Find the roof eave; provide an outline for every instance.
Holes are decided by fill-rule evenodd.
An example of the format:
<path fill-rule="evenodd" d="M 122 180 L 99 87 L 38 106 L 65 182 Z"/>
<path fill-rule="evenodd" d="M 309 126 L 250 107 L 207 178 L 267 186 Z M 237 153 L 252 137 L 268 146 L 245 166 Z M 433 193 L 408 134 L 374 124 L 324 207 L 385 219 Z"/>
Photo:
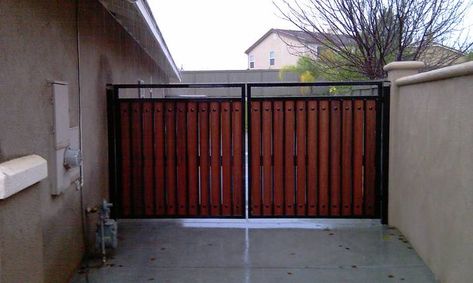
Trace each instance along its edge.
<path fill-rule="evenodd" d="M 173 76 L 181 82 L 181 75 L 179 70 L 174 61 L 165 41 L 149 6 L 146 0 L 135 0 L 134 3 L 147 24 L 152 34 L 153 34 L 165 57 L 170 66 L 170 70 Z"/>

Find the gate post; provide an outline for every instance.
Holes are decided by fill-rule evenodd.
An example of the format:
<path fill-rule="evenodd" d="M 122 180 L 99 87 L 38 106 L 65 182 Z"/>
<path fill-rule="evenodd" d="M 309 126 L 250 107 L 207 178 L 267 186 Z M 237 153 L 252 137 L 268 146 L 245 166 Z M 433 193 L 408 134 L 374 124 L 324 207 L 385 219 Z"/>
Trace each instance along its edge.
<path fill-rule="evenodd" d="M 118 91 L 113 85 L 107 84 L 106 90 L 107 98 L 107 122 L 108 130 L 108 158 L 109 166 L 108 170 L 109 176 L 109 202 L 113 203 L 114 206 L 111 209 L 113 218 L 117 219 L 118 215 L 118 201 L 117 189 L 118 183 L 117 144 L 117 101 Z"/>
<path fill-rule="evenodd" d="M 389 194 L 388 183 L 389 185 L 389 146 L 390 104 L 390 86 L 383 83 L 381 93 L 382 112 L 381 139 L 381 168 L 377 169 L 381 171 L 381 180 L 380 184 L 382 189 L 381 196 L 382 203 L 381 204 L 381 223 L 387 225 L 388 223 L 388 216 Z"/>

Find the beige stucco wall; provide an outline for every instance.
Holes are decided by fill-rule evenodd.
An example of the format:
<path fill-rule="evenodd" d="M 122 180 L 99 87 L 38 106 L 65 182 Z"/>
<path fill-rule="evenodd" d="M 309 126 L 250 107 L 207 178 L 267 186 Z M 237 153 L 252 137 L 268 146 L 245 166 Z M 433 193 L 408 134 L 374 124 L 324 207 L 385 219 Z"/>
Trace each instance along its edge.
<path fill-rule="evenodd" d="M 392 89 L 391 112 L 389 190 L 389 223 L 400 229 L 433 272 L 440 282 L 471 282 L 473 275 L 473 146 L 473 92 L 473 62 L 460 65 L 461 70 L 456 66 L 446 69 L 403 78 L 396 81 L 405 85 L 394 84 Z M 433 74 L 438 77 L 432 76 L 428 82 L 421 79 Z M 421 78 L 416 83 L 415 78 Z"/>
<path fill-rule="evenodd" d="M 79 124 L 76 16 L 76 1 L 1 0 L 0 7 L 0 86 L 0 162 L 24 155 L 37 154 L 47 159 L 50 166 L 54 153 L 52 134 L 52 120 L 51 89 L 47 80 L 67 81 L 69 85 L 71 127 Z M 155 83 L 168 81 L 167 77 L 130 36 L 96 0 L 80 0 L 80 81 L 83 117 L 84 207 L 98 205 L 101 199 L 108 196 L 108 171 L 106 106 L 105 87 L 107 83 L 136 83 L 138 79 Z M 59 196 L 51 197 L 52 177 L 18 194 L 0 202 L 0 282 L 67 282 L 83 256 L 84 248 L 81 225 L 80 192 L 72 187 Z M 90 235 L 93 234 L 95 218 L 91 217 L 89 225 Z"/>
<path fill-rule="evenodd" d="M 297 48 L 302 44 L 288 37 L 274 33 L 272 33 L 267 37 L 248 54 L 248 59 L 252 54 L 255 58 L 255 69 L 279 69 L 284 66 L 291 65 L 295 65 L 299 58 L 296 54 L 303 49 Z M 270 66 L 269 61 L 269 55 L 270 51 L 275 51 L 275 65 Z M 249 67 L 249 60 L 248 65 Z"/>

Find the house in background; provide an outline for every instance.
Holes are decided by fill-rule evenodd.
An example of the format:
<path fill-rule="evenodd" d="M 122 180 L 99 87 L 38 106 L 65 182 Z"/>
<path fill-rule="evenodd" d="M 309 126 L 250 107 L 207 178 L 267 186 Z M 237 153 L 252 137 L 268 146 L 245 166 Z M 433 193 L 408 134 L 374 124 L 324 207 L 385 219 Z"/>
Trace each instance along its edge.
<path fill-rule="evenodd" d="M 334 37 L 334 41 L 340 41 L 340 43 L 349 45 L 352 40 L 350 37 L 342 35 L 325 34 L 315 33 L 309 34 L 303 31 L 298 30 L 276 29 L 271 29 L 266 33 L 245 51 L 248 57 L 248 69 L 280 69 L 285 66 L 291 65 L 295 65 L 300 57 L 305 55 L 316 56 L 322 51 L 320 42 L 324 40 L 327 36 Z M 426 69 L 432 69 L 451 65 L 443 61 L 450 62 L 452 58 L 458 58 L 452 62 L 456 64 L 465 62 L 466 60 L 461 52 L 452 48 L 439 44 L 435 44 L 421 55 L 419 60 L 426 62 Z"/>
<path fill-rule="evenodd" d="M 68 282 L 81 261 L 86 249 L 86 238 L 93 248 L 95 230 L 96 214 L 88 214 L 86 229 L 82 227 L 82 212 L 85 208 L 98 206 L 104 199 L 108 199 L 108 149 L 106 85 L 110 83 L 129 83 L 136 84 L 138 80 L 148 83 L 164 83 L 180 81 L 180 75 L 146 1 L 108 0 L 48 1 L 26 0 L 1 0 L 0 5 L 0 63 L 0 163 L 35 154 L 35 160 L 41 159 L 48 166 L 42 170 L 42 180 L 28 187 L 14 187 L 15 191 L 10 190 L 11 184 L 0 171 L 0 282 Z M 83 160 L 81 185 L 58 178 L 64 174 L 62 150 L 69 144 L 76 147 L 80 144 Z M 59 132 L 72 135 L 58 143 Z M 65 132 L 57 131 L 58 124 L 65 128 Z M 61 113 L 55 120 L 55 113 Z M 90 232 L 84 236 L 84 230 Z"/>
<path fill-rule="evenodd" d="M 296 64 L 301 55 L 318 54 L 321 50 L 320 41 L 324 40 L 324 36 L 336 36 L 334 35 L 322 35 L 314 32 L 312 36 L 302 31 L 282 29 L 271 29 L 266 33 L 246 50 L 245 53 L 248 57 L 248 69 L 280 69 L 285 66 Z M 348 43 L 351 39 L 345 36 L 339 36 L 339 38 L 344 44 Z"/>

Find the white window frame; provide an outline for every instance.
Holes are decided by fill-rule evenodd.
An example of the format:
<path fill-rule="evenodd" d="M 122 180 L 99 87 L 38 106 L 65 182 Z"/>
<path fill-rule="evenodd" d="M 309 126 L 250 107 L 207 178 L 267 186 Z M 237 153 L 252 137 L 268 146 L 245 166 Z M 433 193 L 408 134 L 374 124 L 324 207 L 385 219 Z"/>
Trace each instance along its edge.
<path fill-rule="evenodd" d="M 274 51 L 270 51 L 269 54 L 269 64 L 270 66 L 274 66 L 275 64 L 275 53 Z M 272 60 L 274 61 L 271 61 Z"/>
<path fill-rule="evenodd" d="M 249 64 L 248 62 L 249 69 L 254 69 L 255 67 L 255 56 L 252 54 L 251 53 L 248 57 Z M 253 62 L 253 67 L 252 65 Z"/>

